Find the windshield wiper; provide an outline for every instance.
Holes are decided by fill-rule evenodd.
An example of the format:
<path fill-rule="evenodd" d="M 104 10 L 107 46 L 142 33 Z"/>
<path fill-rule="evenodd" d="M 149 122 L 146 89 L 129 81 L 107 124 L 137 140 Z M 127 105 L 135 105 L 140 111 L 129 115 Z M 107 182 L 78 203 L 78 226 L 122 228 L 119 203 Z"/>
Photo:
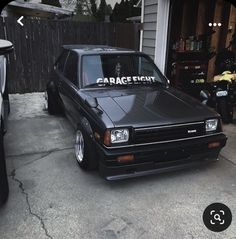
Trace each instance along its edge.
<path fill-rule="evenodd" d="M 159 85 L 164 86 L 165 85 L 164 82 L 156 81 L 151 84 L 155 85 Z"/>
<path fill-rule="evenodd" d="M 108 86 L 113 86 L 111 84 L 107 83 L 94 83 L 87 85 L 83 88 L 95 87 L 97 86 L 101 87 Z"/>
<path fill-rule="evenodd" d="M 113 87 L 124 87 L 133 86 L 133 84 L 117 84 L 103 83 L 95 83 L 87 85 L 83 88 L 96 87 L 96 86 L 103 87 L 108 87 L 106 86 Z"/>
<path fill-rule="evenodd" d="M 141 82 L 136 82 L 133 84 L 131 85 L 134 86 L 141 86 L 139 85 L 144 86 L 150 87 L 154 85 L 157 86 L 155 85 L 162 86 L 165 84 L 158 81 L 152 82 L 147 82 L 149 83 L 145 82 L 143 82 L 139 81 Z"/>

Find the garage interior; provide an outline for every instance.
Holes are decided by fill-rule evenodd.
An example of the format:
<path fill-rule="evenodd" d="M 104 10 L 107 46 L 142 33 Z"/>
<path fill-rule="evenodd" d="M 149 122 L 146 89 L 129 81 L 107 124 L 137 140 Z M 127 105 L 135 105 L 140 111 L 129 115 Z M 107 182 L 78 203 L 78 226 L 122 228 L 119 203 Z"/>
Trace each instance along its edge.
<path fill-rule="evenodd" d="M 198 82 L 194 83 L 203 83 L 206 81 L 212 81 L 217 72 L 215 65 L 216 54 L 229 46 L 230 43 L 235 32 L 236 22 L 236 8 L 228 2 L 224 0 L 218 0 L 214 1 L 210 0 L 198 0 L 194 1 L 184 0 L 176 0 L 171 2 L 169 33 L 169 41 L 167 53 L 167 76 L 171 81 L 172 85 L 181 87 L 181 85 L 186 84 L 198 75 Z"/>

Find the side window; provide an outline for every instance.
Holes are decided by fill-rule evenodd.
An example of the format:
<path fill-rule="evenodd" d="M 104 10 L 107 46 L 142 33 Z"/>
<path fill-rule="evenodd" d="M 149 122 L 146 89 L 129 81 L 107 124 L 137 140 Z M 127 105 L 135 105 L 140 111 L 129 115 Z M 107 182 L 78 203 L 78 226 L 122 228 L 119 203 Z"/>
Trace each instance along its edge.
<path fill-rule="evenodd" d="M 153 76 L 157 79 L 159 79 L 160 78 L 157 72 L 154 68 L 152 63 L 150 63 L 147 59 L 143 57 L 139 57 L 138 64 L 137 63 L 138 69 L 138 74 L 141 75 Z"/>
<path fill-rule="evenodd" d="M 61 72 L 65 71 L 64 70 L 65 63 L 68 55 L 68 51 L 66 50 L 64 50 L 58 59 L 56 63 L 56 67 L 58 71 L 59 70 Z"/>
<path fill-rule="evenodd" d="M 73 84 L 78 85 L 77 77 L 78 75 L 78 55 L 74 52 L 70 52 L 70 53 L 67 59 L 64 71 L 64 76 L 73 83 Z"/>

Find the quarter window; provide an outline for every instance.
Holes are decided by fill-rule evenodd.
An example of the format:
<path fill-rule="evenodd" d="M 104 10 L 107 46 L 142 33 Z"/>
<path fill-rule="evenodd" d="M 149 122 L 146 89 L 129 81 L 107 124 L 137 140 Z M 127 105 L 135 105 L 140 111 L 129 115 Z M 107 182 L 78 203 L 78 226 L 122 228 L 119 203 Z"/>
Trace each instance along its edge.
<path fill-rule="evenodd" d="M 60 70 L 58 71 L 63 72 L 64 70 L 65 63 L 68 56 L 68 51 L 66 50 L 64 50 L 57 61 L 56 66 L 57 70 Z"/>

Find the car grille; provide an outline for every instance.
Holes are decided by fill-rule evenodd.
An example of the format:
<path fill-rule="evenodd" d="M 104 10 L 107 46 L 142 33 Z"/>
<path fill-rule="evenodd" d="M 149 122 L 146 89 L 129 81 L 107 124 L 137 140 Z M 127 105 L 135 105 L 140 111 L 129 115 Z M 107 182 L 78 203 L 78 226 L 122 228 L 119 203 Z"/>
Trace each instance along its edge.
<path fill-rule="evenodd" d="M 183 139 L 205 135 L 205 124 L 204 122 L 200 122 L 198 123 L 194 123 L 175 125 L 165 126 L 161 127 L 139 128 L 135 129 L 134 138 L 134 142 L 135 144 L 148 143 L 156 142 L 169 141 L 174 140 Z"/>

